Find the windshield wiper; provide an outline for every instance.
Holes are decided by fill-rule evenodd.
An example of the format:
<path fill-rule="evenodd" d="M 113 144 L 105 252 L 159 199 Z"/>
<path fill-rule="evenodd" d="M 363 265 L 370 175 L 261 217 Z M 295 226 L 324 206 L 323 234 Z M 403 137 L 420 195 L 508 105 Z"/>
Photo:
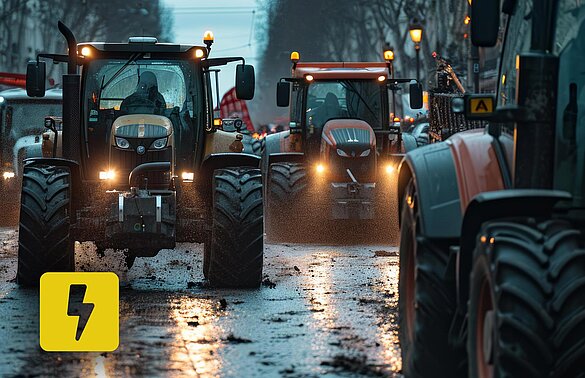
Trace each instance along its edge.
<path fill-rule="evenodd" d="M 345 88 L 350 90 L 356 94 L 364 105 L 365 105 L 368 111 L 377 119 L 378 115 L 374 112 L 364 98 L 356 89 L 350 81 L 344 81 L 343 84 Z"/>
<path fill-rule="evenodd" d="M 101 98 L 102 91 L 130 65 L 130 64 L 134 62 L 141 57 L 142 57 L 143 53 L 135 53 L 127 60 L 121 68 L 117 70 L 111 78 L 104 84 L 105 75 L 102 76 L 102 78 L 100 88 L 98 95 L 98 107 L 100 106 Z"/>

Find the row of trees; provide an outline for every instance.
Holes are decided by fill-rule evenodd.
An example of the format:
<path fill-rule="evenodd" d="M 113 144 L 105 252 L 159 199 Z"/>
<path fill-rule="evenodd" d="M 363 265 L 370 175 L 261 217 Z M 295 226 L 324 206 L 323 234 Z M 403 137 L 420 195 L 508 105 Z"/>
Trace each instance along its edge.
<path fill-rule="evenodd" d="M 34 58 L 38 52 L 63 52 L 66 48 L 65 42 L 57 29 L 57 21 L 61 20 L 70 27 L 80 41 L 90 41 L 125 42 L 129 36 L 141 35 L 156 36 L 162 41 L 172 39 L 173 18 L 168 9 L 164 7 L 161 0 L 129 0 L 125 1 L 109 0 L 92 1 L 82 0 L 1 0 L 0 6 L 0 72 L 24 72 L 27 61 Z"/>
<path fill-rule="evenodd" d="M 290 75 L 289 53 L 294 50 L 301 52 L 301 60 L 312 61 L 381 61 L 383 48 L 386 43 L 393 47 L 395 54 L 395 72 L 398 77 L 415 77 L 416 60 L 414 45 L 409 36 L 409 26 L 414 18 L 422 24 L 424 31 L 421 47 L 421 76 L 426 88 L 433 78 L 432 71 L 436 65 L 431 54 L 435 51 L 451 60 L 460 73 L 466 70 L 469 44 L 465 38 L 468 28 L 464 21 L 468 11 L 468 0 L 281 0 L 275 1 L 259 0 L 266 19 L 259 38 L 263 45 L 263 53 L 260 63 L 262 79 L 258 84 L 259 104 L 274 104 L 274 88 L 278 78 Z M 276 115 L 255 109 L 269 119 Z"/>

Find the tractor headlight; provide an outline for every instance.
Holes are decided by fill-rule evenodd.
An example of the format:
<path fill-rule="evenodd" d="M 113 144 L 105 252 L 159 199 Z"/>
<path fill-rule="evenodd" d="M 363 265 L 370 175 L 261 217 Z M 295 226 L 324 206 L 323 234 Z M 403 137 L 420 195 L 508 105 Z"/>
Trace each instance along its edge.
<path fill-rule="evenodd" d="M 115 179 L 116 175 L 114 171 L 113 170 L 110 170 L 106 171 L 100 171 L 99 174 L 99 179 L 102 180 L 111 180 Z"/>
<path fill-rule="evenodd" d="M 360 154 L 360 157 L 366 157 L 370 155 L 371 149 L 368 149 L 364 151 Z"/>
<path fill-rule="evenodd" d="M 342 157 L 349 157 L 349 155 L 344 151 L 340 149 L 337 149 L 337 154 Z"/>
<path fill-rule="evenodd" d="M 117 147 L 121 148 L 122 149 L 126 149 L 130 148 L 130 143 L 125 139 L 120 137 L 116 137 L 115 140 Z"/>
<path fill-rule="evenodd" d="M 151 145 L 151 148 L 158 149 L 162 149 L 166 147 L 167 143 L 167 138 L 156 139 Z"/>

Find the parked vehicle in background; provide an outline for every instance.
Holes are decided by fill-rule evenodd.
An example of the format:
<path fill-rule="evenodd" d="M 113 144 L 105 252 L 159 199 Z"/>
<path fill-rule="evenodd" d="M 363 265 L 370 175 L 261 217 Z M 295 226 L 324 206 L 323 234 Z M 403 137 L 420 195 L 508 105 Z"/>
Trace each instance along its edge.
<path fill-rule="evenodd" d="M 18 212 L 20 205 L 20 190 L 23 170 L 22 165 L 23 159 L 42 156 L 41 145 L 41 135 L 45 131 L 44 118 L 48 116 L 61 116 L 62 93 L 61 89 L 54 89 L 48 90 L 44 98 L 34 98 L 28 97 L 24 89 L 16 88 L 0 91 L 0 164 L 2 176 L 0 183 L 0 194 L 5 210 L 2 219 L 2 224 L 16 224 L 18 220 Z"/>

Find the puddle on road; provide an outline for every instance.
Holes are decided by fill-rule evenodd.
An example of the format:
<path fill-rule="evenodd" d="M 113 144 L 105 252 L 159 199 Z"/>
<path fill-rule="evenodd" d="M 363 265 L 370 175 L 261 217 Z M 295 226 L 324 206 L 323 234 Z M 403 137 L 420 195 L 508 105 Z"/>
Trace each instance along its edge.
<path fill-rule="evenodd" d="M 395 251 L 388 247 L 340 247 L 267 245 L 265 271 L 271 284 L 256 290 L 215 290 L 202 285 L 201 261 L 202 247 L 196 244 L 182 244 L 177 249 L 163 251 L 153 258 L 138 258 L 130 272 L 126 269 L 122 252 L 109 250 L 103 258 L 98 257 L 91 242 L 75 246 L 78 270 L 117 272 L 121 283 L 121 346 L 116 352 L 101 354 L 58 353 L 46 354 L 38 346 L 38 294 L 17 288 L 15 284 L 7 281 L 15 276 L 16 246 L 13 233 L 7 233 L 9 247 L 0 250 L 0 299 L 0 313 L 5 319 L 0 335 L 5 340 L 18 340 L 18 343 L 0 345 L 0 375 L 16 374 L 106 376 L 124 375 L 177 376 L 316 376 L 324 374 L 343 375 L 361 374 L 395 376 L 401 368 L 396 319 L 398 259 L 392 254 L 374 257 L 376 250 Z"/>

